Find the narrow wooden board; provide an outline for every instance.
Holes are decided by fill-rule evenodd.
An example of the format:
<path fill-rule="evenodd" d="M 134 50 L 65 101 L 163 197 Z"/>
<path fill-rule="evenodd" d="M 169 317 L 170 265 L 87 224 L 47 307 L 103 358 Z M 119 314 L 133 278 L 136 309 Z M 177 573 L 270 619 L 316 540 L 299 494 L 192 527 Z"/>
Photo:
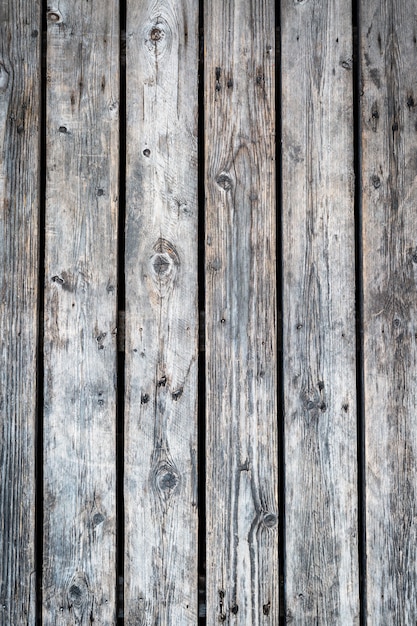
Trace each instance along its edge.
<path fill-rule="evenodd" d="M 35 465 L 37 390 L 36 368 L 38 328 L 39 205 L 40 52 L 41 30 L 41 15 L 38 1 L 28 3 L 23 0 L 6 0 L 0 4 L 0 37 L 2 43 L 0 57 L 0 354 L 0 555 L 0 621 L 2 625 L 35 623 Z"/>
<path fill-rule="evenodd" d="M 126 374 L 125 429 L 125 624 L 187 626 L 197 624 L 197 404 L 198 311 L 197 306 L 197 170 L 198 4 L 192 0 L 154 2 L 127 0 L 126 49 L 127 79 L 126 264 L 126 339 L 125 370 Z"/>
<path fill-rule="evenodd" d="M 366 494 L 367 624 L 415 624 L 417 620 L 417 479 L 417 288 L 417 162 L 416 158 L 417 102 L 417 7 L 413 0 L 361 1 L 361 90 L 364 289 L 364 343 Z"/>
<path fill-rule="evenodd" d="M 205 4 L 205 156 L 206 224 L 206 343 L 207 495 L 207 624 L 277 624 L 279 615 L 278 552 L 278 488 L 276 338 L 276 234 L 275 151 L 275 34 L 274 4 L 271 0 L 214 0 Z"/>
<path fill-rule="evenodd" d="M 359 623 L 359 594 L 357 524 L 357 455 L 355 345 L 355 281 L 352 50 L 351 3 L 326 0 L 284 1 L 281 8 L 282 36 L 282 191 L 284 402 L 285 418 L 285 574 L 287 621 L 296 624 L 312 623 L 342 625 Z"/>
<path fill-rule="evenodd" d="M 44 471 L 44 544 L 43 625 L 86 624 L 114 625 L 115 621 L 116 566 L 115 561 L 115 460 L 116 390 L 118 164 L 119 34 L 117 0 L 107 0 L 97 3 L 86 0 L 61 0 L 50 5 L 47 16 L 47 143 L 45 300 Z"/>

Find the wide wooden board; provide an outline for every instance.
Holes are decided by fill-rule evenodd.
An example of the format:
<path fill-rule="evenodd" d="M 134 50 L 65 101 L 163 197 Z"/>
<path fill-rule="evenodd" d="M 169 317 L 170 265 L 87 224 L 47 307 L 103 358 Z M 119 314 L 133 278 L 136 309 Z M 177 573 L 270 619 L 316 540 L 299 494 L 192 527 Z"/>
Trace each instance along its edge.
<path fill-rule="evenodd" d="M 205 181 L 206 207 L 205 214 L 206 354 L 207 525 L 207 624 L 211 626 L 218 623 L 248 625 L 277 624 L 279 612 L 278 555 L 278 511 L 276 273 L 275 104 L 275 30 L 274 3 L 267 0 L 214 0 L 205 4 L 204 22 L 205 26 Z"/>
<path fill-rule="evenodd" d="M 417 118 L 417 6 L 413 0 L 361 1 L 361 88 L 364 298 L 364 354 L 366 518 L 367 604 L 367 621 L 368 625 L 415 624 L 417 620 L 417 411 L 417 211 L 417 162 L 416 158 Z"/>
<path fill-rule="evenodd" d="M 0 477 L 0 625 L 35 623 L 35 469 L 37 390 L 38 292 L 39 246 L 39 174 L 40 152 L 40 56 L 41 24 L 40 3 L 21 0 L 3 0 L 0 4 L 0 37 L 1 41 L 0 62 Z"/>
<path fill-rule="evenodd" d="M 282 147 L 283 350 L 284 358 L 285 462 L 285 561 L 286 619 L 295 624 L 358 624 L 359 616 L 357 458 L 355 340 L 355 282 L 352 51 L 351 2 L 325 0 L 283 1 L 281 7 Z"/>
<path fill-rule="evenodd" d="M 104 0 L 99 3 L 82 0 L 61 0 L 50 5 L 47 15 L 47 65 L 46 206 L 44 384 L 44 540 L 43 625 L 111 625 L 115 624 L 116 556 L 115 481 L 116 421 L 118 159 L 119 61 L 118 0 Z"/>
<path fill-rule="evenodd" d="M 197 619 L 197 361 L 198 354 L 197 261 L 197 127 L 198 63 L 198 4 L 192 0 L 127 1 L 126 64 L 127 150 L 126 173 L 126 333 L 125 464 L 125 625 L 146 625 L 195 626 Z"/>

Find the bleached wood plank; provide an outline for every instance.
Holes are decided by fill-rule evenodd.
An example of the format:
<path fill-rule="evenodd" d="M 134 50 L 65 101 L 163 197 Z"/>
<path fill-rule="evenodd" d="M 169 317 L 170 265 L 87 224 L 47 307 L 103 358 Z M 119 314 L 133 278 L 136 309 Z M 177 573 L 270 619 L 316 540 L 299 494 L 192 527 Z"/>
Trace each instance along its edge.
<path fill-rule="evenodd" d="M 359 588 L 358 565 L 355 334 L 355 282 L 352 59 L 351 2 L 313 0 L 297 2 L 284 0 L 281 7 L 282 39 L 282 149 L 283 315 L 285 446 L 285 577 L 287 620 L 295 624 L 359 624 Z"/>
<path fill-rule="evenodd" d="M 366 495 L 367 620 L 369 625 L 392 624 L 414 624 L 417 620 L 417 530 L 416 526 L 417 506 L 417 413 L 417 299 L 416 290 L 417 268 L 417 183 L 416 140 L 417 118 L 417 5 L 411 0 L 361 1 L 361 88 L 364 288 L 364 343 Z"/>
<path fill-rule="evenodd" d="M 47 140 L 45 300 L 44 471 L 44 542 L 43 625 L 96 624 L 111 625 L 115 623 L 116 566 L 115 561 L 115 474 L 117 274 L 119 52 L 117 0 L 105 0 L 99 3 L 82 0 L 61 0 L 50 5 L 47 16 Z"/>
<path fill-rule="evenodd" d="M 275 135 L 275 35 L 274 4 L 271 0 L 231 0 L 227 2 L 214 0 L 205 4 L 205 102 L 206 278 L 207 490 L 207 624 L 277 624 L 279 614 L 278 589 L 278 518 L 276 330 Z"/>
<path fill-rule="evenodd" d="M 35 465 L 37 390 L 36 360 L 38 332 L 39 202 L 40 61 L 41 19 L 39 1 L 28 3 L 23 0 L 3 0 L 0 4 L 0 201 L 0 478 L 0 624 L 5 625 L 35 623 Z"/>
<path fill-rule="evenodd" d="M 125 624 L 193 626 L 197 623 L 197 444 L 196 440 L 198 328 L 197 299 L 197 174 L 198 4 L 192 0 L 127 1 L 127 77 L 126 268 L 126 355 L 125 506 L 126 517 L 125 594 Z"/>

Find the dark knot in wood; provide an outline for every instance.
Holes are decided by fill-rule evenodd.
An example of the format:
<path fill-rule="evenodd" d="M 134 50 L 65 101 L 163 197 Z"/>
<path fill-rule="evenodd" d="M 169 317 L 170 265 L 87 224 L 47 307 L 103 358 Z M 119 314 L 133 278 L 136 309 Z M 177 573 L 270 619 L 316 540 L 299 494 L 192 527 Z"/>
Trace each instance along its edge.
<path fill-rule="evenodd" d="M 89 598 L 89 593 L 88 584 L 85 575 L 82 573 L 76 573 L 69 584 L 67 596 L 68 600 L 68 607 L 74 609 L 74 613 L 77 619 L 81 619 L 87 606 Z"/>
<path fill-rule="evenodd" d="M 150 36 L 153 41 L 159 41 L 163 36 L 163 32 L 158 28 L 153 28 L 151 31 Z"/>
<path fill-rule="evenodd" d="M 55 23 L 60 23 L 62 20 L 62 16 L 58 10 L 52 10 L 47 13 L 47 17 L 48 21 Z"/>
<path fill-rule="evenodd" d="M 276 526 L 278 521 L 277 515 L 273 513 L 266 513 L 263 518 L 263 524 L 268 528 L 272 528 Z"/>
<path fill-rule="evenodd" d="M 233 182 L 229 175 L 222 173 L 217 177 L 216 181 L 219 186 L 226 191 L 232 190 Z"/>
<path fill-rule="evenodd" d="M 169 271 L 170 265 L 170 260 L 168 256 L 164 254 L 158 254 L 154 259 L 153 263 L 153 267 L 155 271 L 158 275 L 165 274 Z"/>
<path fill-rule="evenodd" d="M 181 476 L 174 462 L 170 456 L 169 451 L 164 448 L 159 448 L 155 450 L 152 470 L 151 468 L 150 481 L 153 492 L 158 495 L 161 503 L 164 507 L 168 504 L 169 499 L 180 489 L 181 483 Z"/>
<path fill-rule="evenodd" d="M 179 256 L 174 246 L 168 241 L 162 238 L 160 238 L 153 247 L 153 251 L 154 253 L 151 258 L 151 264 L 153 279 L 155 284 L 163 296 L 165 291 L 173 286 L 176 274 L 180 265 L 180 261 Z"/>

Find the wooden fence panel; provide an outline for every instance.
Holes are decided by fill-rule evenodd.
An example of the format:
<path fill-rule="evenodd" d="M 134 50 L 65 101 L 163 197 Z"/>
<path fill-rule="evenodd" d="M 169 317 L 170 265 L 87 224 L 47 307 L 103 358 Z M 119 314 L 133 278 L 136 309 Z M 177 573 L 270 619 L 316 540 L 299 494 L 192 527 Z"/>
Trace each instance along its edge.
<path fill-rule="evenodd" d="M 416 208 L 417 186 L 416 134 L 417 126 L 417 7 L 414 0 L 361 2 L 362 142 L 362 179 L 363 201 L 365 396 L 366 514 L 367 599 L 368 624 L 415 624 L 417 620 L 417 528 L 415 523 L 417 514 L 417 412 L 417 303 L 416 290 L 417 268 L 417 215 Z"/>
<path fill-rule="evenodd" d="M 287 618 L 291 623 L 358 624 L 359 596 L 357 526 L 356 379 L 355 364 L 355 283 L 352 57 L 351 3 L 325 1 L 298 2 L 284 0 L 281 9 L 282 34 L 282 185 L 284 402 L 285 406 L 285 569 Z"/>
<path fill-rule="evenodd" d="M 51 4 L 47 14 L 47 124 L 46 139 L 47 161 L 46 202 L 45 317 L 44 356 L 45 360 L 44 411 L 44 541 L 43 625 L 92 624 L 113 625 L 115 621 L 116 566 L 115 559 L 115 458 L 116 390 L 118 162 L 119 50 L 118 1 L 108 0 L 97 3 L 84 0 L 62 0 Z"/>
<path fill-rule="evenodd" d="M 126 199 L 126 329 L 125 365 L 126 378 L 125 431 L 125 624 L 165 624 L 184 626 L 197 624 L 197 359 L 198 355 L 197 258 L 197 112 L 198 90 L 198 3 L 190 0 L 156 2 L 128 0 L 126 32 L 127 142 Z"/>
<path fill-rule="evenodd" d="M 1 479 L 0 496 L 0 621 L 2 625 L 34 623 L 35 595 L 35 463 L 37 389 L 38 285 L 39 232 L 40 45 L 41 21 L 39 1 L 29 3 L 24 0 L 4 0 L 0 5 L 0 36 L 2 41 L 0 56 L 0 338 L 0 472 Z"/>
<path fill-rule="evenodd" d="M 274 5 L 271 1 L 214 0 L 205 4 L 205 107 L 206 275 L 207 495 L 207 623 L 211 626 L 220 622 L 255 626 L 278 623 L 278 517 L 276 328 L 275 127 L 275 30 Z"/>

